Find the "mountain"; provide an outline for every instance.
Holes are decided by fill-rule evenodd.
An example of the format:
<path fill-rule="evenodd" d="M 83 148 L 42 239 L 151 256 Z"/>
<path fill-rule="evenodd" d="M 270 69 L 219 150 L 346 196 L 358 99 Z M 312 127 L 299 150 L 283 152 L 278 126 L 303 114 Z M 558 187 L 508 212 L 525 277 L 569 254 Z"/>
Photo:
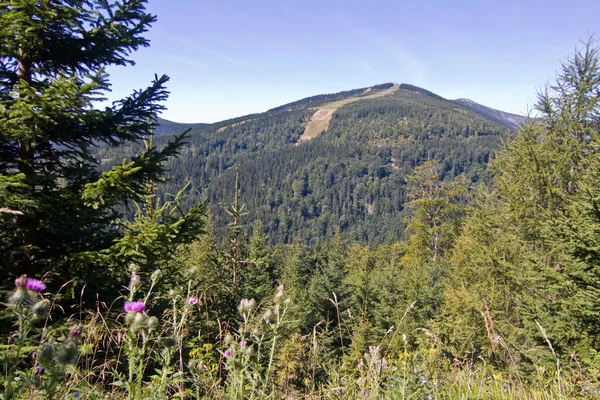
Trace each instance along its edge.
<path fill-rule="evenodd" d="M 154 127 L 153 134 L 158 135 L 181 132 L 191 128 L 203 129 L 210 124 L 198 123 L 179 123 L 170 121 L 159 117 L 157 120 L 157 123 Z"/>
<path fill-rule="evenodd" d="M 349 239 L 378 244 L 399 237 L 404 230 L 405 204 L 410 195 L 408 178 L 415 167 L 430 159 L 438 159 L 444 167 L 442 179 L 452 179 L 462 173 L 471 184 L 490 181 L 491 176 L 486 166 L 490 157 L 515 127 L 513 122 L 496 114 L 484 113 L 470 104 L 447 100 L 429 91 L 412 85 L 388 83 L 371 87 L 309 97 L 267 111 L 215 123 L 186 126 L 171 125 L 163 120 L 160 126 L 172 128 L 171 132 L 164 131 L 154 139 L 159 147 L 173 137 L 175 131 L 190 127 L 187 144 L 179 157 L 168 164 L 171 180 L 161 186 L 159 195 L 165 197 L 190 182 L 190 190 L 183 206 L 205 199 L 209 202 L 215 231 L 223 238 L 232 219 L 224 210 L 233 202 L 235 186 L 235 166 L 239 171 L 240 200 L 249 214 L 241 220 L 246 226 L 258 219 L 272 243 L 300 241 L 306 243 L 314 243 L 337 234 Z M 127 146 L 123 148 L 100 148 L 98 156 L 104 166 L 132 156 L 139 147 Z"/>
<path fill-rule="evenodd" d="M 478 114 L 495 121 L 513 128 L 516 128 L 528 122 L 528 118 L 526 117 L 498 110 L 479 104 L 469 99 L 456 99 L 454 102 L 470 109 Z"/>

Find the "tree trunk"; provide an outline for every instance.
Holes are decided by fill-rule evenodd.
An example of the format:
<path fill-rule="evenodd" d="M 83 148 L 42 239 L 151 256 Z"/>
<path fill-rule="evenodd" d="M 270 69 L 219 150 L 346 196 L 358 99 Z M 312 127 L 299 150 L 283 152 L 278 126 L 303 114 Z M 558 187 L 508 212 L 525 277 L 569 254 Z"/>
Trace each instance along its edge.
<path fill-rule="evenodd" d="M 31 276 L 36 275 L 38 269 L 33 260 L 33 254 L 38 244 L 38 234 L 39 222 L 37 216 L 32 214 L 23 216 L 21 225 L 23 252 L 24 257 L 23 262 L 18 273 L 24 273 Z M 25 175 L 27 184 L 31 185 L 31 195 L 35 198 L 35 162 L 34 143 L 32 139 L 28 138 L 23 138 L 18 141 L 19 149 L 19 171 Z M 19 50 L 18 70 L 17 75 L 19 80 L 23 80 L 29 84 L 32 79 L 32 62 L 22 50 Z"/>

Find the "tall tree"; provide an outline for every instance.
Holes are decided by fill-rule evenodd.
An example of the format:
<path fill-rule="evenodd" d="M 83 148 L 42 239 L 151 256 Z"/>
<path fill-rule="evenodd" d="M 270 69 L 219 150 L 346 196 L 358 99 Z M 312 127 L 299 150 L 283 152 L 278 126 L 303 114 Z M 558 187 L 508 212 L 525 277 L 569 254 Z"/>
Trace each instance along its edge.
<path fill-rule="evenodd" d="M 442 181 L 442 165 L 437 161 L 431 159 L 415 169 L 413 174 L 408 178 L 412 187 L 411 195 L 412 199 L 406 205 L 414 211 L 408 220 L 407 229 L 409 235 L 409 243 L 408 256 L 420 258 L 424 261 L 436 263 L 451 246 L 453 240 L 457 233 L 460 219 L 464 211 L 464 206 L 461 201 L 466 192 L 466 184 L 462 177 L 449 182 Z"/>
<path fill-rule="evenodd" d="M 94 105 L 110 87 L 105 67 L 131 65 L 130 53 L 150 43 L 143 35 L 157 18 L 145 11 L 146 0 L 66 0 L 46 1 L 11 0 L 0 2 L 0 205 L 13 213 L 0 213 L 0 247 L 4 250 L 0 265 L 3 277 L 22 272 L 34 275 L 49 272 L 61 274 L 60 280 L 71 279 L 74 272 L 85 270 L 92 275 L 110 270 L 97 257 L 98 251 L 110 249 L 119 231 L 109 224 L 117 216 L 115 209 L 129 202 L 143 202 L 148 193 L 148 183 L 160 181 L 164 172 L 163 163 L 178 152 L 182 136 L 160 150 L 150 146 L 142 154 L 100 175 L 89 148 L 101 143 L 117 146 L 146 137 L 167 93 L 164 86 L 169 77 L 156 77 L 148 88 L 140 90 L 104 109 L 95 109 Z M 190 223 L 203 213 L 197 210 L 179 228 L 190 231 L 200 226 Z"/>
<path fill-rule="evenodd" d="M 597 298 L 598 274 L 595 256 L 597 224 L 596 206 L 600 112 L 600 52 L 594 40 L 589 40 L 562 64 L 555 82 L 540 93 L 537 105 L 539 118 L 524 126 L 493 162 L 493 170 L 497 173 L 492 194 L 480 196 L 466 223 L 453 255 L 453 281 L 446 292 L 448 332 L 456 331 L 457 325 L 473 327 L 454 336 L 457 349 L 483 350 L 489 355 L 500 355 L 503 360 L 512 363 L 525 359 L 527 367 L 545 360 L 550 365 L 556 362 L 555 354 L 566 359 L 590 354 L 591 345 L 596 345 L 598 306 Z M 554 345 L 549 349 L 548 340 Z"/>

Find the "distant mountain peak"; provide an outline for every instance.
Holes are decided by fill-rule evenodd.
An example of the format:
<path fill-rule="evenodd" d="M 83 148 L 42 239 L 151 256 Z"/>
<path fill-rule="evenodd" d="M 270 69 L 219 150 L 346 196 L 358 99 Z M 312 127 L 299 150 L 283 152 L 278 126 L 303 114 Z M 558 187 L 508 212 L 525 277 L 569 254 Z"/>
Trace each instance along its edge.
<path fill-rule="evenodd" d="M 480 115 L 493 120 L 511 128 L 515 129 L 528 122 L 528 118 L 527 117 L 502 111 L 482 105 L 470 99 L 464 98 L 460 98 L 452 101 L 455 103 L 461 105 Z"/>

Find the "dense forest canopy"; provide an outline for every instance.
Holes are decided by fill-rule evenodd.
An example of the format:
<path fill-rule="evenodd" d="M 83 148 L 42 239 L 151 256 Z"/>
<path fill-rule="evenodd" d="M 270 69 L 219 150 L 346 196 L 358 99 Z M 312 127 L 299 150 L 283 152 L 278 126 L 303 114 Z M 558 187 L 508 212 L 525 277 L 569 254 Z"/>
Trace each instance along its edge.
<path fill-rule="evenodd" d="M 105 65 L 129 65 L 129 53 L 149 44 L 143 36 L 156 17 L 146 12 L 146 1 L 0 1 L 0 269 L 6 296 L 0 327 L 0 398 L 224 399 L 471 398 L 534 399 L 600 398 L 600 46 L 589 38 L 561 65 L 556 80 L 538 95 L 537 117 L 514 131 L 501 115 L 469 103 L 452 102 L 416 86 L 390 84 L 304 99 L 269 111 L 212 124 L 179 125 L 158 118 L 169 78 L 159 76 L 146 88 L 101 110 L 90 106 L 109 89 Z M 299 142 L 309 119 L 326 106 L 333 110 L 326 128 L 310 140 Z"/>
<path fill-rule="evenodd" d="M 480 115 L 466 107 L 444 99 L 426 90 L 403 83 L 397 92 L 383 97 L 360 100 L 343 106 L 334 112 L 326 133 L 310 141 L 297 143 L 308 122 L 319 106 L 350 97 L 368 95 L 390 88 L 393 84 L 383 84 L 369 88 L 307 98 L 266 112 L 206 126 L 193 127 L 188 134 L 181 157 L 171 159 L 167 165 L 171 181 L 160 187 L 160 196 L 175 192 L 183 183 L 190 182 L 190 195 L 183 204 L 191 205 L 203 198 L 208 199 L 214 228 L 221 235 L 226 234 L 228 218 L 225 208 L 231 201 L 234 191 L 234 166 L 239 168 L 240 198 L 253 219 L 259 219 L 270 243 L 291 242 L 315 243 L 338 233 L 347 239 L 376 244 L 399 238 L 404 229 L 407 178 L 415 167 L 430 159 L 439 159 L 443 166 L 441 178 L 450 180 L 464 173 L 469 183 L 490 183 L 490 175 L 486 167 L 491 155 L 512 132 L 511 127 Z M 117 162 L 135 151 L 134 145 L 123 148 L 99 148 L 99 157 L 104 164 Z M 169 140 L 170 135 L 163 135 L 154 141 L 159 146 Z"/>

